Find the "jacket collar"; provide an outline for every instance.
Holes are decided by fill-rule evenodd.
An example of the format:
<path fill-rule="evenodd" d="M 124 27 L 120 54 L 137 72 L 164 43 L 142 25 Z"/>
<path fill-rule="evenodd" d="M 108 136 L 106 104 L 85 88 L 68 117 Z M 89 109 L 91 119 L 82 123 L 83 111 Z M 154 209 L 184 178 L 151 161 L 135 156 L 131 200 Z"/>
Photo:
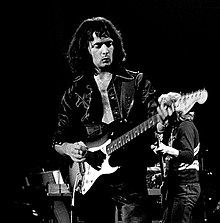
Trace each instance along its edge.
<path fill-rule="evenodd" d="M 125 68 L 122 69 L 118 72 L 116 73 L 116 77 L 119 78 L 126 80 L 133 80 L 134 78 L 135 73 L 136 73 L 138 72 L 131 71 Z"/>
<path fill-rule="evenodd" d="M 121 68 L 117 70 L 113 73 L 117 74 L 115 76 L 115 78 L 119 79 L 128 80 L 133 80 L 135 76 L 135 74 L 139 73 L 140 72 L 135 72 L 127 69 L 125 68 Z M 76 76 L 73 81 L 73 82 L 77 82 L 81 80 L 85 75 L 81 74 L 83 75 Z"/>

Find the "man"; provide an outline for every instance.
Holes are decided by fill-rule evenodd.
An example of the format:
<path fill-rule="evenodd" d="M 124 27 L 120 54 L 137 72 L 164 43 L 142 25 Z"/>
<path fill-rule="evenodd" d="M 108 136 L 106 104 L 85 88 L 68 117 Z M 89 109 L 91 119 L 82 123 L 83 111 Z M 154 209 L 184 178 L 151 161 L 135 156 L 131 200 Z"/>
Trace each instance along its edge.
<path fill-rule="evenodd" d="M 201 191 L 199 176 L 199 156 L 200 146 L 199 133 L 193 121 L 194 117 L 194 112 L 189 112 L 185 114 L 181 112 L 175 112 L 170 120 L 169 126 L 166 129 L 164 133 L 164 141 L 166 141 L 167 146 L 162 141 L 156 151 L 161 152 L 165 157 L 169 156 L 167 164 L 166 172 L 165 186 L 163 191 L 166 192 L 166 200 L 164 206 L 165 210 L 162 222 L 167 223 L 189 223 L 191 219 L 192 211 L 196 204 L 199 198 Z"/>
<path fill-rule="evenodd" d="M 148 204 L 146 182 L 146 173 L 148 162 L 154 158 L 150 146 L 158 122 L 163 123 L 167 116 L 172 115 L 173 109 L 166 103 L 159 105 L 156 93 L 146 75 L 140 72 L 131 71 L 125 68 L 125 63 L 126 56 L 121 35 L 111 21 L 101 16 L 84 20 L 77 29 L 70 43 L 67 55 L 68 60 L 73 77 L 73 81 L 63 95 L 58 116 L 57 128 L 54 135 L 53 145 L 56 151 L 63 156 L 63 164 L 67 164 L 70 168 L 70 176 L 75 174 L 74 182 L 70 183 L 73 189 L 75 205 L 78 213 L 85 223 L 94 222 L 110 223 L 115 222 L 115 206 L 117 206 L 122 222 L 151 222 L 150 211 Z M 81 175 L 90 177 L 92 170 L 97 175 L 89 187 L 85 188 L 88 179 L 78 183 L 77 177 Z M 108 142 L 118 137 L 118 141 L 107 151 Z M 104 172 L 106 165 L 111 173 Z M 91 150 L 98 145 L 101 149 Z M 107 155 L 110 150 L 112 155 Z"/>

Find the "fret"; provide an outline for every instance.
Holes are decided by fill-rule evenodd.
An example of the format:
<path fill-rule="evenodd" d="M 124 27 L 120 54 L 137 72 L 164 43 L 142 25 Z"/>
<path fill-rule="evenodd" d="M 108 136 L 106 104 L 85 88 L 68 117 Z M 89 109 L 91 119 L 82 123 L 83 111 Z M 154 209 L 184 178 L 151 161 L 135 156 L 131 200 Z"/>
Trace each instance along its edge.
<path fill-rule="evenodd" d="M 144 122 L 140 124 L 140 133 L 142 133 L 146 131 L 146 126 Z"/>
<path fill-rule="evenodd" d="M 114 145 L 113 143 L 114 147 L 113 145 L 113 151 L 117 150 L 118 148 L 117 140 L 114 140 Z"/>
<path fill-rule="evenodd" d="M 146 129 L 146 130 L 150 127 L 149 123 L 149 120 L 147 120 L 143 123 L 145 123 Z"/>
<path fill-rule="evenodd" d="M 153 127 L 153 121 L 151 117 L 149 120 L 148 118 L 148 123 L 149 129 L 152 125 Z"/>
<path fill-rule="evenodd" d="M 122 145 L 125 145 L 126 143 L 125 139 L 125 135 L 123 135 L 120 137 L 122 140 Z"/>
<path fill-rule="evenodd" d="M 136 127 L 134 128 L 133 128 L 132 132 L 133 130 L 133 134 L 134 138 L 138 136 L 139 134 L 138 128 Z"/>
<path fill-rule="evenodd" d="M 128 132 L 124 134 L 125 136 L 125 143 L 129 142 L 130 141 L 129 132 Z"/>
<path fill-rule="evenodd" d="M 106 146 L 106 151 L 109 156 L 113 151 L 113 144 L 111 143 Z"/>
<path fill-rule="evenodd" d="M 121 141 L 121 137 L 119 137 L 118 140 L 118 148 L 122 147 L 123 146 L 123 142 Z"/>
<path fill-rule="evenodd" d="M 134 137 L 135 138 L 134 134 L 133 136 L 133 131 L 130 130 L 129 132 L 130 134 L 130 138 L 132 141 Z"/>

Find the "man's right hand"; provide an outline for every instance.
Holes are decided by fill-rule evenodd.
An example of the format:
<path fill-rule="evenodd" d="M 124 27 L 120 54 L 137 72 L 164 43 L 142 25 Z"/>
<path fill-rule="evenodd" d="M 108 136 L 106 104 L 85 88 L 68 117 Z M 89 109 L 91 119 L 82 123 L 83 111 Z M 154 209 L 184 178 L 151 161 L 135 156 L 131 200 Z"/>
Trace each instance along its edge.
<path fill-rule="evenodd" d="M 88 151 L 88 147 L 81 141 L 80 142 L 72 143 L 64 143 L 61 145 L 55 145 L 55 148 L 59 153 L 64 155 L 64 154 L 69 156 L 73 161 L 77 162 L 81 162 L 85 161 L 90 165 L 97 170 L 100 170 L 103 162 L 106 157 L 106 155 L 100 150 L 94 152 Z"/>
<path fill-rule="evenodd" d="M 85 161 L 85 156 L 87 152 L 88 148 L 81 140 L 80 142 L 72 143 L 62 143 L 64 144 L 60 146 L 63 147 L 63 153 L 69 156 L 70 156 L 71 159 L 76 162 L 80 162 Z"/>

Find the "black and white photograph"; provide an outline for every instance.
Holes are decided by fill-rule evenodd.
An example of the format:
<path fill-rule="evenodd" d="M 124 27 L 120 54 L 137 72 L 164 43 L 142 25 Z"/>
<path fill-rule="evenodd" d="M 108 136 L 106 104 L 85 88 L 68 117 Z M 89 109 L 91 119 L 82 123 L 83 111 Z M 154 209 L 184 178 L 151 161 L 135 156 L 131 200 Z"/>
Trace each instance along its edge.
<path fill-rule="evenodd" d="M 40 2 L 19 2 L 8 4 L 5 16 L 4 34 L 6 47 L 3 73 L 5 86 L 1 87 L 4 94 L 2 104 L 4 125 L 3 130 L 2 176 L 3 213 L 5 222 L 42 223 L 216 223 L 220 221 L 219 148 L 218 141 L 220 124 L 218 116 L 220 60 L 220 3 L 216 0 L 206 0 L 92 1 L 48 0 Z"/>

